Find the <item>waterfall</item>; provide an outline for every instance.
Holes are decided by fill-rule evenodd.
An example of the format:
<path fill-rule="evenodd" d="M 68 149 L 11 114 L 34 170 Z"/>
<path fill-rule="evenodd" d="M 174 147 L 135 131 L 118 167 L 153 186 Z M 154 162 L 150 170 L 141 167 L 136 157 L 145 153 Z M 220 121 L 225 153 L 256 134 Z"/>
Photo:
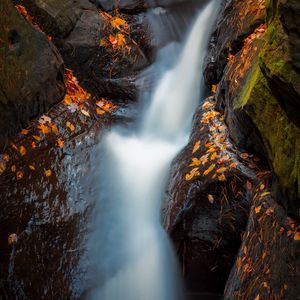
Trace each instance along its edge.
<path fill-rule="evenodd" d="M 105 156 L 101 182 L 101 194 L 96 213 L 95 230 L 91 239 L 91 258 L 94 262 L 94 286 L 88 298 L 92 300 L 175 300 L 182 299 L 182 295 L 175 256 L 166 234 L 160 224 L 160 208 L 169 168 L 171 161 L 187 141 L 193 113 L 200 98 L 202 65 L 211 28 L 216 16 L 218 6 L 217 1 L 211 1 L 202 11 L 195 22 L 183 48 L 177 63 L 171 68 L 165 71 L 154 92 L 149 106 L 144 113 L 143 121 L 137 133 L 128 132 L 117 129 L 113 129 L 103 140 L 104 145 L 101 154 Z"/>

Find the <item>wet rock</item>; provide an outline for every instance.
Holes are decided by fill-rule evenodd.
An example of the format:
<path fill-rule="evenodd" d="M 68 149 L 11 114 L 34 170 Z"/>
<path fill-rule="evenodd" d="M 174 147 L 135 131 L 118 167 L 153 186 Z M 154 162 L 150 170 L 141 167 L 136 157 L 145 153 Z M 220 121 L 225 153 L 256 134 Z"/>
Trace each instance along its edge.
<path fill-rule="evenodd" d="M 247 153 L 242 154 L 234 148 L 228 139 L 228 132 L 221 115 L 214 110 L 214 99 L 209 99 L 197 112 L 194 119 L 194 126 L 190 141 L 174 161 L 172 165 L 170 179 L 162 211 L 164 225 L 174 243 L 181 262 L 182 269 L 188 290 L 192 293 L 207 292 L 222 293 L 224 286 L 235 260 L 235 257 L 240 245 L 240 236 L 246 225 L 250 204 L 249 191 L 255 178 L 253 170 L 255 167 Z"/>
<path fill-rule="evenodd" d="M 223 4 L 223 9 L 221 13 L 215 30 L 212 36 L 208 54 L 206 58 L 206 67 L 204 73 L 205 81 L 208 86 L 218 83 L 223 75 L 223 71 L 227 63 L 228 53 L 234 54 L 239 51 L 243 44 L 243 40 L 259 26 L 265 22 L 265 0 L 256 0 L 247 2 L 238 0 L 233 0 Z"/>
<path fill-rule="evenodd" d="M 253 203 L 246 231 L 243 235 L 243 242 L 233 269 L 232 270 L 225 291 L 225 299 L 231 300 L 240 299 L 297 299 L 300 293 L 299 280 L 300 282 L 300 259 L 298 254 L 300 250 L 300 225 L 298 221 L 288 216 L 284 208 L 277 203 L 267 188 L 269 180 L 265 177 L 253 192 Z"/>
<path fill-rule="evenodd" d="M 149 65 L 150 62 L 147 56 L 147 49 L 146 33 L 141 29 L 145 16 L 129 17 L 128 22 L 131 25 L 129 31 L 112 27 L 105 15 L 101 14 L 97 11 L 85 11 L 81 16 L 71 34 L 65 40 L 62 49 L 62 51 L 66 64 L 72 68 L 77 74 L 79 79 L 87 89 L 92 91 L 99 96 L 103 96 L 135 99 L 137 94 L 137 89 L 134 83 L 134 78 L 139 71 Z M 121 37 L 124 41 L 122 46 L 113 45 L 109 38 L 116 38 Z"/>
<path fill-rule="evenodd" d="M 65 1 L 51 0 L 14 0 L 14 3 L 24 5 L 31 15 L 33 16 L 34 20 L 41 28 L 46 34 L 54 38 L 63 38 L 69 35 L 75 26 L 82 13 L 86 10 L 94 10 L 97 8 L 88 1 L 82 0 L 69 0 Z"/>
<path fill-rule="evenodd" d="M 6 137 L 16 133 L 22 126 L 25 127 L 29 119 L 35 117 L 49 109 L 50 106 L 62 99 L 64 94 L 63 73 L 63 62 L 61 57 L 57 50 L 48 40 L 46 35 L 37 30 L 22 17 L 16 10 L 11 1 L 6 0 L 1 2 L 0 9 L 3 13 L 0 22 L 1 29 L 0 34 L 3 45 L 0 50 L 0 64 L 2 69 L 0 77 L 0 90 L 1 116 L 0 126 L 1 130 L 0 141 L 2 147 Z"/>

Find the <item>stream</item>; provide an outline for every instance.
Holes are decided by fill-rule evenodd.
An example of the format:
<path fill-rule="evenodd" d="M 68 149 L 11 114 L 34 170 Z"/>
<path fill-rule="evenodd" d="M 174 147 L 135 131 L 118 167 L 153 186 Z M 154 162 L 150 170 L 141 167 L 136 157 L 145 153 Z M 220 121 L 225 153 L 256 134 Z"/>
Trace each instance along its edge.
<path fill-rule="evenodd" d="M 170 242 L 160 223 L 160 208 L 171 161 L 188 141 L 193 114 L 201 97 L 202 77 L 202 64 L 206 51 L 210 31 L 216 17 L 219 3 L 212 0 L 198 15 L 181 49 L 168 65 L 163 62 L 170 61 L 169 49 L 161 49 L 156 65 L 163 70 L 148 101 L 143 107 L 141 122 L 137 122 L 133 128 L 115 127 L 102 141 L 98 151 L 101 153 L 102 161 L 100 173 L 100 192 L 94 213 L 93 228 L 88 245 L 88 258 L 91 266 L 92 288 L 87 299 L 116 300 L 175 300 L 184 299 L 184 288 L 180 277 L 175 255 Z"/>

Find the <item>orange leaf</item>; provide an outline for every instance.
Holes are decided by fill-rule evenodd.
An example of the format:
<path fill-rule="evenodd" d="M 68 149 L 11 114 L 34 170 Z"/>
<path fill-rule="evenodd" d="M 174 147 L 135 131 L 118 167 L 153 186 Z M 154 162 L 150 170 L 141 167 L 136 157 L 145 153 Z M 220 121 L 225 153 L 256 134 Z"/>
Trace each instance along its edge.
<path fill-rule="evenodd" d="M 26 135 L 29 133 L 29 130 L 25 129 L 24 128 L 21 132 L 21 134 Z"/>
<path fill-rule="evenodd" d="M 211 160 L 215 160 L 218 156 L 217 152 L 214 152 L 211 156 Z"/>
<path fill-rule="evenodd" d="M 98 115 L 102 115 L 106 113 L 106 111 L 98 107 L 96 107 L 96 112 Z"/>
<path fill-rule="evenodd" d="M 57 125 L 53 124 L 51 126 L 52 132 L 56 134 L 57 136 L 59 133 L 59 131 Z"/>
<path fill-rule="evenodd" d="M 31 136 L 36 140 L 39 141 L 41 140 L 41 137 L 36 135 Z"/>
<path fill-rule="evenodd" d="M 300 232 L 296 232 L 294 236 L 294 240 L 296 241 L 300 241 Z"/>
<path fill-rule="evenodd" d="M 226 171 L 228 169 L 225 167 L 221 167 L 223 168 L 219 168 L 216 172 L 218 173 L 222 173 Z"/>
<path fill-rule="evenodd" d="M 111 25 L 115 28 L 120 29 L 120 27 L 126 24 L 126 20 L 122 19 L 118 17 L 113 17 L 111 21 L 110 20 Z"/>
<path fill-rule="evenodd" d="M 192 162 L 189 166 L 189 167 L 198 166 L 201 164 L 201 159 L 193 158 L 192 157 Z"/>
<path fill-rule="evenodd" d="M 195 177 L 196 176 L 200 176 L 199 168 L 194 168 L 190 173 L 186 174 L 185 178 L 188 182 L 189 181 Z"/>
<path fill-rule="evenodd" d="M 11 170 L 12 172 L 16 172 L 16 166 L 14 165 L 12 165 Z"/>
<path fill-rule="evenodd" d="M 19 152 L 21 156 L 27 155 L 26 154 L 27 150 L 26 149 L 24 146 L 20 146 L 19 148 Z"/>
<path fill-rule="evenodd" d="M 49 127 L 47 125 L 43 124 L 39 124 L 37 127 L 41 133 L 42 132 L 44 134 L 48 134 L 49 132 Z"/>
<path fill-rule="evenodd" d="M 262 207 L 262 205 L 259 206 L 255 208 L 255 213 L 257 214 L 261 211 Z"/>
<path fill-rule="evenodd" d="M 24 173 L 20 171 L 19 170 L 16 174 L 17 181 L 18 180 L 20 180 L 24 177 Z"/>
<path fill-rule="evenodd" d="M 50 177 L 52 175 L 52 171 L 49 169 L 45 171 L 45 173 L 46 177 Z"/>
<path fill-rule="evenodd" d="M 192 154 L 194 154 L 200 147 L 200 141 L 197 141 L 194 146 L 193 151 L 192 149 Z"/>
<path fill-rule="evenodd" d="M 2 163 L 0 163 L 0 176 L 6 169 L 6 165 Z"/>
<path fill-rule="evenodd" d="M 64 146 L 64 142 L 60 137 L 57 141 L 57 145 L 61 148 L 65 147 Z"/>
<path fill-rule="evenodd" d="M 224 174 L 223 174 L 219 176 L 218 175 L 218 180 L 222 182 L 226 181 L 226 178 Z"/>
<path fill-rule="evenodd" d="M 117 36 L 118 45 L 119 47 L 126 43 L 126 41 L 124 35 L 120 33 L 118 33 Z"/>

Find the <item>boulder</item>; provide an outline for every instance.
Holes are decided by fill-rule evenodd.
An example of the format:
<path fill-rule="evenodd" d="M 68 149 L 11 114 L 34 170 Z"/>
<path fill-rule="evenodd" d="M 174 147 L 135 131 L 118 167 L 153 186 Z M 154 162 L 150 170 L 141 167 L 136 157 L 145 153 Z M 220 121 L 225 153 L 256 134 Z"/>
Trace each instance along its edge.
<path fill-rule="evenodd" d="M 222 294 L 225 284 L 235 260 L 241 241 L 241 233 L 245 230 L 250 204 L 250 192 L 255 176 L 254 170 L 256 167 L 249 155 L 235 149 L 228 138 L 228 132 L 221 115 L 214 110 L 215 99 L 210 99 L 199 108 L 195 116 L 192 134 L 189 143 L 176 158 L 172 164 L 170 178 L 162 211 L 163 223 L 173 242 L 179 257 L 188 291 L 192 293 L 218 293 Z"/>
<path fill-rule="evenodd" d="M 2 46 L 0 50 L 0 64 L 1 68 L 0 81 L 0 126 L 1 130 L 0 139 L 0 144 L 3 145 L 6 138 L 16 133 L 20 128 L 25 127 L 30 119 L 37 116 L 46 111 L 55 103 L 61 100 L 64 94 L 63 71 L 63 60 L 55 47 L 48 40 L 47 36 L 35 28 L 21 16 L 9 0 L 1 1 L 0 8 L 2 15 L 0 22 L 0 38 L 2 41 Z"/>

